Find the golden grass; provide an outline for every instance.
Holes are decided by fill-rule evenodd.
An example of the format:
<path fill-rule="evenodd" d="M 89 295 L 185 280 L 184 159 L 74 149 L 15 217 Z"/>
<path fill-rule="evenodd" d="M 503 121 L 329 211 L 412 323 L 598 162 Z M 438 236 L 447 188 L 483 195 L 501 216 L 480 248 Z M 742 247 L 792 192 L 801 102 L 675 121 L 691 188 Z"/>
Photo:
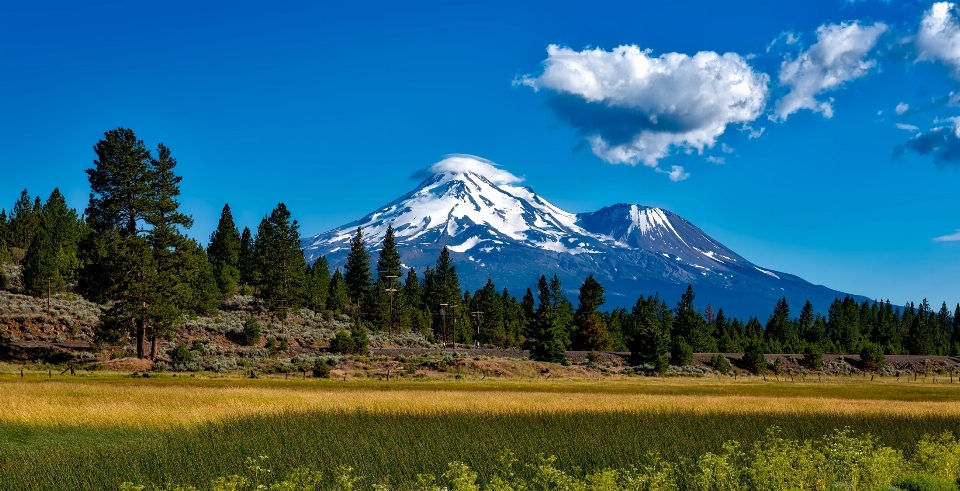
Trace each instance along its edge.
<path fill-rule="evenodd" d="M 768 414 L 773 415 L 922 416 L 960 417 L 960 386 L 881 383 L 783 383 L 705 379 L 638 379 L 609 381 L 481 382 L 444 382 L 302 381 L 223 379 L 219 380 L 174 378 L 144 380 L 109 377 L 42 379 L 0 377 L 0 423 L 71 427 L 114 427 L 155 429 L 181 427 L 248 416 L 265 416 L 293 412 L 361 412 L 432 415 L 449 413 L 500 414 L 554 414 L 627 412 L 653 414 L 676 413 L 726 415 Z"/>

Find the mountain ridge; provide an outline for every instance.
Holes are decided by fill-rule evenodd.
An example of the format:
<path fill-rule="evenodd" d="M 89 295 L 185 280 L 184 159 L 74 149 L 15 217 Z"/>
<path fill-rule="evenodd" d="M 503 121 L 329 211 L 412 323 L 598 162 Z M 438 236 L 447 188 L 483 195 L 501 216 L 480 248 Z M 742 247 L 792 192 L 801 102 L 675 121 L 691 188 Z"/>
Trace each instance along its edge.
<path fill-rule="evenodd" d="M 379 250 L 388 226 L 392 224 L 402 263 L 420 272 L 433 265 L 442 247 L 448 247 L 464 288 L 474 290 L 490 279 L 518 296 L 534 285 L 541 274 L 557 274 L 574 301 L 578 287 L 587 274 L 592 274 L 605 286 L 609 306 L 632 306 L 639 295 L 658 293 L 670 302 L 691 283 L 703 308 L 709 303 L 733 316 L 767 316 L 778 298 L 785 297 L 797 310 L 808 298 L 818 311 L 825 312 L 832 300 L 847 294 L 807 282 L 799 277 L 753 264 L 679 215 L 665 209 L 630 203 L 616 203 L 592 212 L 573 214 L 553 205 L 528 186 L 516 186 L 520 179 L 481 158 L 459 155 L 442 160 L 430 168 L 431 173 L 411 191 L 359 219 L 301 241 L 308 263 L 325 254 L 332 269 L 343 266 L 357 227 L 362 230 L 368 249 Z"/>

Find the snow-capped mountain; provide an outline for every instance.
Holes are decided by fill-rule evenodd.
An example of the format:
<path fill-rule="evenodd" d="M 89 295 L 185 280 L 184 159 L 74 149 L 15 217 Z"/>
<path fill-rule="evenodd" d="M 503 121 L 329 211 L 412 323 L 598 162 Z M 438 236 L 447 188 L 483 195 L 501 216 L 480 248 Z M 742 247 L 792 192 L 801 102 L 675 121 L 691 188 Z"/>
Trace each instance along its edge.
<path fill-rule="evenodd" d="M 633 204 L 615 204 L 594 212 L 575 214 L 564 211 L 537 195 L 531 188 L 516 185 L 522 180 L 485 160 L 468 155 L 449 156 L 420 175 L 425 178 L 415 189 L 360 219 L 333 230 L 305 239 L 302 244 L 309 263 L 325 254 L 332 269 L 343 266 L 357 227 L 361 228 L 369 250 L 379 251 L 388 226 L 392 225 L 403 264 L 420 272 L 433 265 L 442 247 L 449 247 L 464 289 L 476 290 L 490 277 L 498 287 L 508 287 L 513 294 L 520 296 L 543 274 L 550 276 L 557 273 L 574 301 L 582 279 L 591 273 L 605 286 L 609 305 L 632 305 L 639 295 L 658 293 L 669 302 L 676 301 L 688 283 L 693 284 L 702 308 L 709 302 L 735 316 L 767 316 L 778 298 L 785 296 L 797 310 L 807 298 L 821 311 L 842 293 L 811 284 L 795 276 L 758 267 L 726 247 L 683 218 L 667 210 Z"/>

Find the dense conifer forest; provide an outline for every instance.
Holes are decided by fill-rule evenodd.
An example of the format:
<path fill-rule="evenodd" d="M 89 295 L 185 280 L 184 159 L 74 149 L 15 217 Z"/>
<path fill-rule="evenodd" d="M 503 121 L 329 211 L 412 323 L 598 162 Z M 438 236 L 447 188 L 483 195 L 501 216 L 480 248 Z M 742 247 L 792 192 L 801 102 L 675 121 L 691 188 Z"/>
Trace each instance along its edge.
<path fill-rule="evenodd" d="M 535 360 L 565 362 L 565 350 L 630 351 L 633 364 L 683 364 L 694 353 L 801 353 L 811 361 L 827 353 L 855 353 L 867 360 L 893 354 L 960 355 L 960 303 L 951 309 L 945 301 L 939 307 L 925 299 L 898 306 L 888 300 L 859 303 L 850 297 L 836 299 L 822 316 L 809 301 L 801 306 L 778 301 L 767 318 L 736 319 L 725 316 L 722 306 L 699 306 L 691 286 L 680 299 L 662 299 L 656 293 L 638 298 L 632 308 L 605 309 L 604 287 L 591 275 L 583 280 L 575 307 L 557 276 L 546 271 L 525 293 L 498 289 L 493 277 L 483 285 L 461 285 L 449 251 L 445 247 L 433 267 L 420 271 L 402 268 L 391 227 L 379 250 L 367 250 L 361 230 L 357 230 L 344 268 L 330 266 L 324 257 L 308 265 L 300 248 L 299 223 L 282 202 L 264 216 L 255 231 L 238 229 L 227 203 L 216 228 L 205 245 L 188 236 L 194 221 L 179 210 L 180 180 L 171 150 L 159 143 L 153 152 L 127 128 L 109 130 L 95 146 L 96 160 L 86 172 L 90 183 L 90 199 L 85 211 L 71 210 L 57 188 L 45 200 L 24 190 L 9 210 L 0 211 L 0 265 L 0 288 L 12 288 L 8 272 L 19 270 L 22 291 L 38 297 L 70 290 L 107 307 L 96 329 L 96 341 L 108 344 L 134 340 L 138 358 L 156 358 L 158 340 L 172 339 L 186 316 L 214 314 L 222 303 L 237 294 L 254 295 L 280 323 L 299 308 L 346 315 L 362 330 L 422 333 L 430 342 L 527 348 Z"/>

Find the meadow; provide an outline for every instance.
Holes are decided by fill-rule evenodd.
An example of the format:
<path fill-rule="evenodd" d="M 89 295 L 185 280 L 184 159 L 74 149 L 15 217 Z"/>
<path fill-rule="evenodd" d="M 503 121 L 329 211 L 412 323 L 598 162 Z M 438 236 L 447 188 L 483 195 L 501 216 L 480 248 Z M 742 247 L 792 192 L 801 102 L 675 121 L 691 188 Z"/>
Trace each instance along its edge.
<path fill-rule="evenodd" d="M 511 451 L 521 463 L 538 462 L 541 457 L 556 456 L 551 466 L 574 475 L 605 469 L 628 469 L 656 459 L 681 463 L 710 452 L 723 453 L 725 441 L 751 445 L 777 426 L 782 439 L 821 439 L 847 427 L 853 435 L 872 434 L 877 444 L 891 448 L 910 459 L 923 435 L 937 435 L 947 431 L 960 436 L 960 385 L 835 379 L 819 382 L 766 382 L 755 379 L 636 378 L 613 380 L 482 381 L 478 380 L 378 381 L 299 380 L 183 377 L 133 378 L 101 373 L 75 377 L 30 373 L 23 378 L 10 372 L 0 374 L 0 489 L 118 489 L 123 482 L 201 484 L 221 476 L 246 473 L 246 458 L 262 456 L 278 476 L 303 466 L 330 475 L 347 465 L 365 488 L 377 483 L 405 489 L 416 483 L 418 474 L 443 475 L 454 460 L 476 471 L 478 482 L 487 483 L 505 451 Z M 521 465 L 520 473 L 534 471 Z"/>

